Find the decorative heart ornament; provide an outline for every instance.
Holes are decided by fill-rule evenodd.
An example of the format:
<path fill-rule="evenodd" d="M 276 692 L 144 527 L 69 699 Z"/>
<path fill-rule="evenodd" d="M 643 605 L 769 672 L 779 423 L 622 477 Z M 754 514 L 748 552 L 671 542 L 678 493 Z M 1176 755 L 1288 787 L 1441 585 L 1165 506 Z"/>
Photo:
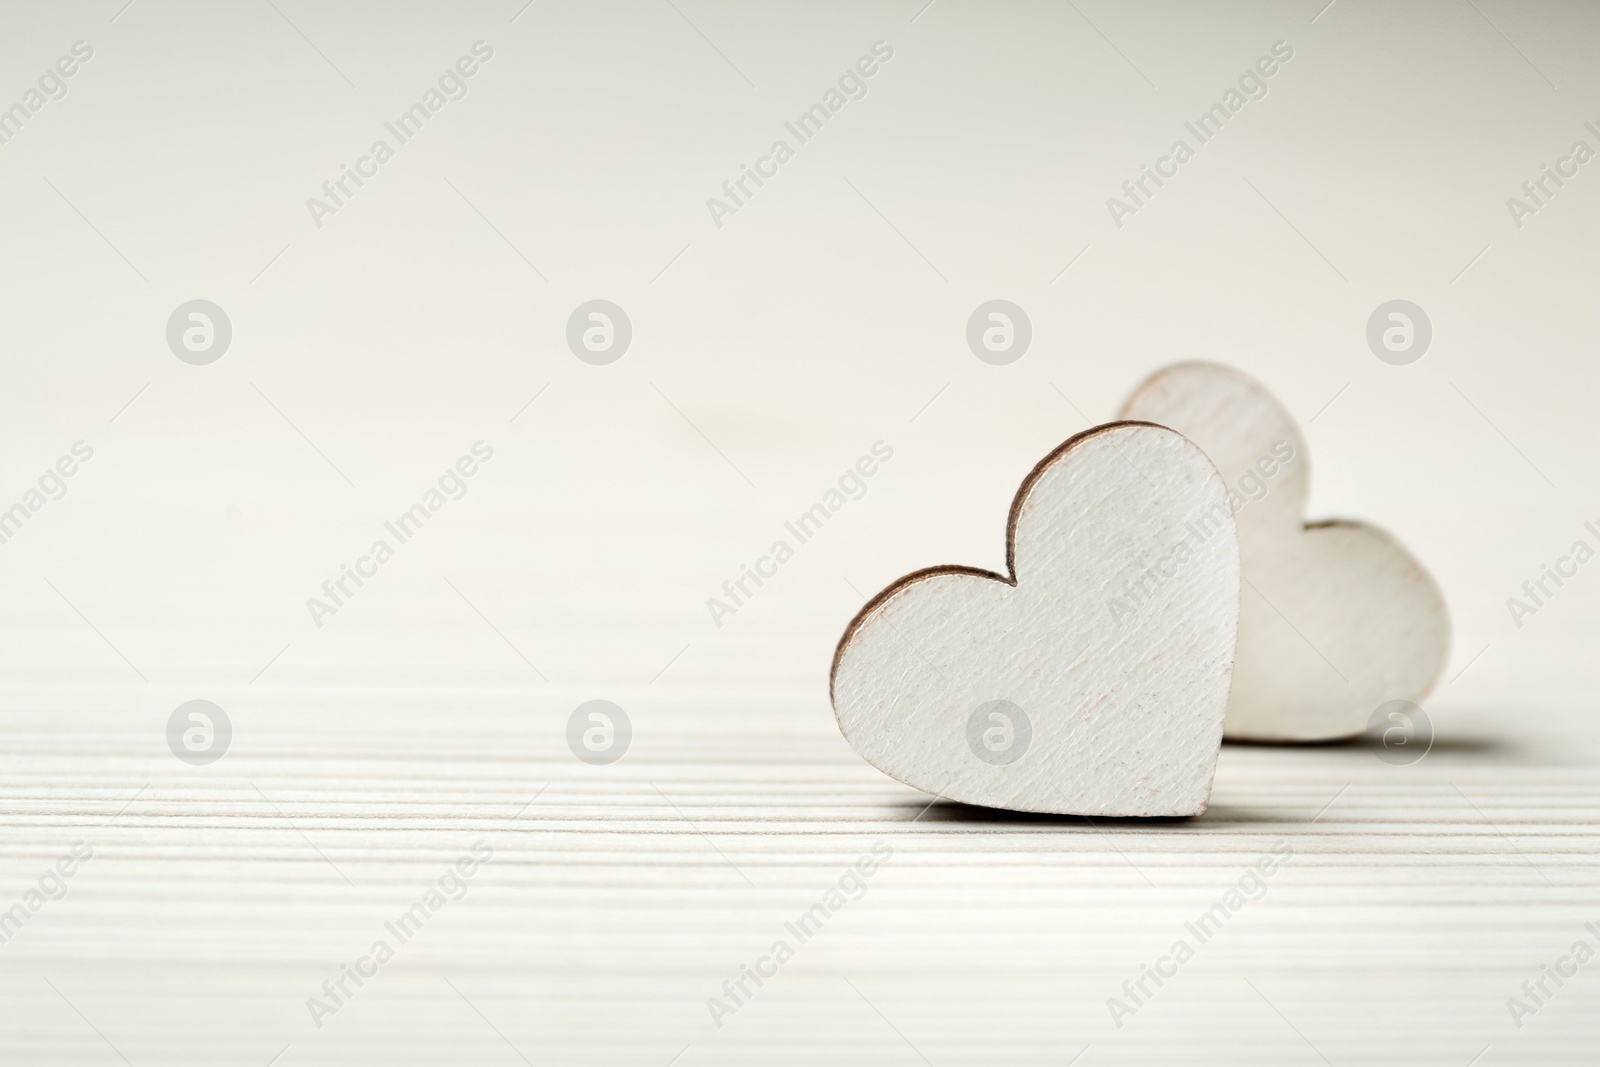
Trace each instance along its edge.
<path fill-rule="evenodd" d="M 1224 482 L 1201 450 L 1170 429 L 1139 423 L 1113 423 L 1078 434 L 1041 461 L 1023 482 L 1011 507 L 1007 535 L 1008 576 L 958 565 L 919 570 L 894 583 L 863 606 L 839 642 L 832 670 L 832 702 L 842 733 L 860 755 L 891 777 L 938 796 L 973 804 L 1035 812 L 1111 816 L 1193 816 L 1206 808 L 1220 747 L 1237 628 L 1239 581 L 1237 537 Z"/>
<path fill-rule="evenodd" d="M 1270 741 L 1319 741 L 1362 734 L 1374 710 L 1390 700 L 1420 700 L 1444 670 L 1449 648 L 1449 613 L 1438 586 L 1417 560 L 1383 529 L 1352 521 L 1303 522 L 1310 481 L 1306 444 L 1288 412 L 1258 383 L 1232 368 L 1191 362 L 1161 370 L 1139 387 L 1124 407 L 1123 417 L 1153 421 L 1181 432 L 1206 452 L 1226 480 L 1239 536 L 1243 579 L 1237 652 L 1225 733 L 1230 738 Z"/>

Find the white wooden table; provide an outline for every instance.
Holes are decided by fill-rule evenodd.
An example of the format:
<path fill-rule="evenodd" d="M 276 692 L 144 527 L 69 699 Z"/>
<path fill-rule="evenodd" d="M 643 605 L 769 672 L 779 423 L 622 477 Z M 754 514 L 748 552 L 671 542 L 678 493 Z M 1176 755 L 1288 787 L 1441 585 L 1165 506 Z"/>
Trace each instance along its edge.
<path fill-rule="evenodd" d="M 1586 1062 L 1600 1030 L 1598 970 L 1584 967 L 1518 1030 L 1505 1003 L 1597 921 L 1597 729 L 1582 703 L 1529 705 L 1547 729 L 1519 732 L 1499 713 L 1448 710 L 1434 749 L 1416 766 L 1388 766 L 1361 744 L 1309 748 L 1225 747 L 1211 810 L 1199 819 L 1149 823 L 1013 816 L 928 801 L 856 760 L 815 705 L 798 715 L 781 700 L 721 696 L 694 683 L 635 703 L 636 746 L 618 764 L 594 768 L 570 757 L 548 722 L 486 692 L 404 732 L 319 729 L 296 711 L 315 704 L 321 721 L 384 718 L 383 701 L 274 693 L 245 722 L 282 721 L 207 768 L 187 768 L 145 737 L 113 729 L 55 728 L 43 717 L 6 737 L 0 828 L 10 895 L 80 838 L 94 849 L 66 886 L 0 949 L 0 1054 L 6 1062 L 181 1064 L 514 1063 L 1060 1063 L 1469 1064 Z M 494 852 L 426 922 L 388 929 L 477 844 Z M 1275 846 L 1293 859 L 1246 892 L 1261 897 L 1196 932 L 1190 929 Z M 845 879 L 848 903 L 794 935 L 794 924 L 875 847 L 893 853 L 866 879 Z M 795 951 L 770 978 L 740 1004 L 722 989 L 784 939 Z M 1195 951 L 1154 993 L 1140 1004 L 1122 989 L 1183 940 Z M 343 1005 L 321 990 L 383 939 L 395 952 L 359 987 L 348 977 Z M 729 731 L 723 709 L 758 717 L 784 710 L 814 729 Z M 735 1009 L 714 1026 L 709 998 Z M 1135 1009 L 1115 1023 L 1109 997 Z"/>

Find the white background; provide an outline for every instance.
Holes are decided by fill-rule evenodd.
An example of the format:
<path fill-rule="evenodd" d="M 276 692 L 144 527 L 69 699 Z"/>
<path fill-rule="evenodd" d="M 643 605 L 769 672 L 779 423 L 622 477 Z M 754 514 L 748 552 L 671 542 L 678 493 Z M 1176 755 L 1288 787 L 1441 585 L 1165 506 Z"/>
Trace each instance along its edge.
<path fill-rule="evenodd" d="M 1503 1000 L 1569 942 L 1592 890 L 1596 563 L 1518 629 L 1505 602 L 1595 522 L 1597 161 L 1517 228 L 1505 201 L 1600 121 L 1599 13 L 1579 4 L 978 5 L 956 2 L 751 8 L 717 3 L 216 4 L 8 5 L 0 31 L 0 105 L 10 106 L 78 39 L 95 55 L 0 151 L 0 508 L 14 503 L 79 439 L 95 457 L 0 550 L 5 906 L 79 835 L 103 842 L 72 888 L 0 951 L 16 1061 L 265 1062 L 286 1044 L 283 1062 L 516 1062 L 436 975 L 475 971 L 472 998 L 530 1058 L 702 1062 L 912 1056 L 847 989 L 833 1014 L 839 971 L 925 1023 L 914 1047 L 934 1062 L 988 1062 L 1000 1042 L 1028 1061 L 1158 1056 L 1108 1025 L 1103 1000 L 1276 838 L 1275 803 L 1302 821 L 1359 774 L 1391 790 L 1397 778 L 1363 751 L 1225 751 L 1213 828 L 1250 824 L 1236 856 L 1188 867 L 1164 897 L 1082 825 L 966 826 L 965 870 L 1017 832 L 1044 854 L 964 896 L 931 928 L 924 895 L 951 889 L 937 863 L 836 921 L 859 924 L 730 1029 L 712 1030 L 702 1002 L 872 841 L 829 820 L 909 819 L 922 805 L 848 753 L 826 702 L 832 645 L 863 599 L 907 570 L 943 562 L 1000 568 L 1006 509 L 1021 477 L 1060 440 L 1113 414 L 1144 375 L 1177 359 L 1222 360 L 1259 377 L 1301 421 L 1315 470 L 1311 517 L 1360 517 L 1396 532 L 1441 581 L 1456 633 L 1449 682 L 1426 706 L 1461 762 L 1419 801 L 1384 793 L 1370 819 L 1436 858 L 1458 817 L 1478 826 L 1484 856 L 1518 855 L 1449 791 L 1471 773 L 1489 796 L 1516 780 L 1578 822 L 1567 867 L 1476 902 L 1395 920 L 1439 935 L 1396 956 L 1392 1027 L 1357 1048 L 1371 977 L 1338 962 L 1406 878 L 1364 903 L 1308 870 L 1239 925 L 1300 901 L 1275 934 L 1207 966 L 1303 977 L 1332 968 L 1337 988 L 1302 995 L 1333 1061 L 1396 1056 L 1551 1058 L 1593 1031 L 1594 975 L 1542 1014 L 1543 1049 L 1508 1024 Z M 455 904 L 422 947 L 318 1031 L 303 1001 L 481 832 L 508 858 L 481 914 Z M 716 627 L 705 603 L 880 439 L 895 457 L 748 605 Z M 315 626 L 307 602 L 480 438 L 495 458 L 335 616 Z M 1116 227 L 1105 203 L 1281 39 L 1295 56 L 1138 214 Z M 881 39 L 894 58 L 734 216 L 716 227 L 705 203 Z M 334 216 L 315 226 L 305 203 L 481 39 L 494 58 Z M 1271 1027 L 1262 1056 L 1312 1055 L 1273 1015 L 1230 1017 L 1193 975 L 1143 1037 L 1232 1057 Z M 1053 907 L 980 938 L 990 908 L 1077 848 L 1102 852 L 1106 920 Z M 611 769 L 579 764 L 564 745 L 566 716 L 590 698 L 616 700 L 633 717 L 634 750 Z M 1016 301 L 1032 318 L 1033 347 L 1009 367 L 983 364 L 965 346 L 967 315 L 992 297 Z M 167 716 L 196 697 L 225 707 L 235 735 L 223 761 L 192 769 L 166 751 Z M 594 297 L 627 309 L 634 341 L 617 364 L 591 367 L 566 350 L 567 316 Z M 1425 308 L 1435 337 L 1421 362 L 1390 367 L 1366 348 L 1368 314 L 1394 297 Z M 167 316 L 196 297 L 226 309 L 234 338 L 222 360 L 191 367 L 166 348 Z M 692 873 L 663 899 L 638 855 L 671 826 Z M 1549 925 L 1488 952 L 1471 937 L 1532 906 Z M 952 929 L 971 930 L 987 964 L 916 949 Z M 552 822 L 530 835 L 505 821 L 549 781 Z M 832 827 L 800 847 L 777 830 L 791 802 Z M 967 967 L 972 985 L 943 1005 L 916 984 Z M 1162 828 L 1150 847 L 1187 853 L 1204 825 Z M 1469 865 L 1419 879 L 1480 888 L 1497 878 Z"/>

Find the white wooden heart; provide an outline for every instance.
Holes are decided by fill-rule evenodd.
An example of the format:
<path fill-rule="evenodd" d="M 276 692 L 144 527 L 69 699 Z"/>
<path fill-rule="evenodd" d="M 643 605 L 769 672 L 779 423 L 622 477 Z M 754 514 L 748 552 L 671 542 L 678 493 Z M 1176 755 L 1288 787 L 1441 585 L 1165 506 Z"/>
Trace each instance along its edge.
<path fill-rule="evenodd" d="M 1171 426 L 1195 442 L 1211 458 L 1227 482 L 1239 532 L 1243 580 L 1235 674 L 1226 723 L 1228 738 L 1268 741 L 1319 741 L 1363 733 L 1374 710 L 1390 700 L 1421 700 L 1445 669 L 1449 647 L 1449 613 L 1438 586 L 1418 561 L 1386 531 L 1355 521 L 1303 522 L 1310 484 L 1307 447 L 1291 416 L 1258 382 L 1229 367 L 1189 362 L 1161 370 L 1139 387 L 1125 405 L 1122 416 Z"/>
<path fill-rule="evenodd" d="M 966 803 L 1033 812 L 1112 816 L 1189 816 L 1205 810 L 1218 757 L 1237 627 L 1239 576 L 1236 532 L 1220 475 L 1198 448 L 1173 431 L 1144 423 L 1113 423 L 1076 435 L 1040 462 L 1019 488 L 1006 530 L 1009 577 L 968 567 L 938 567 L 911 573 L 864 605 L 839 642 L 832 670 L 832 702 L 842 733 L 859 754 L 888 775 L 932 794 Z M 1128 593 L 1142 582 L 1147 590 L 1136 604 Z"/>

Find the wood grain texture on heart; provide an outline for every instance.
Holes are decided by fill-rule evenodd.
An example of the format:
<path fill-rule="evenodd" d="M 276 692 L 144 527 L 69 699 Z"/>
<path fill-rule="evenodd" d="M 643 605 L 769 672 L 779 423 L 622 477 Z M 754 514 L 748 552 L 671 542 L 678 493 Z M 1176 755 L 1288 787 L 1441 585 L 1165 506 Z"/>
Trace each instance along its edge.
<path fill-rule="evenodd" d="M 1226 728 L 1228 738 L 1269 741 L 1320 741 L 1363 733 L 1374 710 L 1390 700 L 1422 700 L 1444 670 L 1449 650 L 1449 618 L 1443 595 L 1427 571 L 1395 538 L 1377 527 L 1353 521 L 1304 522 L 1310 484 L 1308 448 L 1292 417 L 1259 383 L 1230 367 L 1188 362 L 1159 371 L 1138 388 L 1123 408 L 1123 417 L 1160 423 L 1181 432 L 1206 452 L 1227 482 L 1239 534 L 1243 579 L 1238 651 Z"/>
<path fill-rule="evenodd" d="M 859 754 L 889 776 L 937 796 L 978 805 L 1035 812 L 1111 816 L 1197 815 L 1206 808 L 1220 747 L 1237 628 L 1240 579 L 1237 538 L 1222 477 L 1200 449 L 1169 428 L 1128 422 L 1103 425 L 1073 437 L 1040 462 L 1017 490 L 1007 526 L 1007 575 L 968 567 L 936 567 L 906 575 L 869 601 L 850 624 L 836 649 L 830 686 L 840 730 Z M 1127 594 L 1143 580 L 1148 593 L 1134 606 Z"/>

